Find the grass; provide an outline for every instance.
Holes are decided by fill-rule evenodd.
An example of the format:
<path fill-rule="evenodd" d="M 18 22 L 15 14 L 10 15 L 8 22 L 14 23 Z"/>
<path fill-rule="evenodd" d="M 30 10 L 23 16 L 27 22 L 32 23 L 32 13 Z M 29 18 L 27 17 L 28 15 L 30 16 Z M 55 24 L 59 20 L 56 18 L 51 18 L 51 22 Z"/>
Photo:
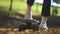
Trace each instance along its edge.
<path fill-rule="evenodd" d="M 16 15 L 17 12 L 18 14 L 23 14 L 24 16 L 25 12 L 26 12 L 26 7 L 27 7 L 26 2 L 23 2 L 23 1 L 18 0 L 16 1 L 16 0 L 13 0 L 12 13 L 13 15 Z M 2 8 L 2 9 L 0 8 L 1 9 L 0 12 L 1 12 L 1 10 L 5 10 L 2 13 L 9 14 L 11 12 L 9 11 L 9 7 L 10 7 L 10 0 L 0 0 L 0 7 L 5 7 L 5 8 Z M 38 16 L 41 15 L 42 5 L 38 5 L 38 7 L 37 7 L 37 5 L 35 4 L 33 5 L 32 10 L 34 16 Z M 58 14 L 56 16 L 60 16 L 60 8 L 58 8 Z M 51 7 L 51 15 L 52 15 L 52 10 L 53 8 Z M 37 9 L 37 8 L 39 8 Z"/>

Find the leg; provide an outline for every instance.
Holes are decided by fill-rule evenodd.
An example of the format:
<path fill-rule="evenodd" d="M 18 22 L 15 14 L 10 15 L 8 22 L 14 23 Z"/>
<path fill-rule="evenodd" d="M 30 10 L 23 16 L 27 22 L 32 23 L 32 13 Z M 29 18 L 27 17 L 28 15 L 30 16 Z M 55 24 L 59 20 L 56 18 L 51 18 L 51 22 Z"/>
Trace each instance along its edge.
<path fill-rule="evenodd" d="M 42 18 L 39 28 L 42 29 L 48 29 L 47 24 L 46 26 L 46 22 L 48 18 L 49 15 L 50 17 L 50 10 L 51 0 L 44 0 L 42 10 Z"/>
<path fill-rule="evenodd" d="M 27 8 L 26 12 L 25 19 L 34 19 L 32 17 L 32 13 L 31 9 L 34 2 L 34 0 L 27 0 Z"/>

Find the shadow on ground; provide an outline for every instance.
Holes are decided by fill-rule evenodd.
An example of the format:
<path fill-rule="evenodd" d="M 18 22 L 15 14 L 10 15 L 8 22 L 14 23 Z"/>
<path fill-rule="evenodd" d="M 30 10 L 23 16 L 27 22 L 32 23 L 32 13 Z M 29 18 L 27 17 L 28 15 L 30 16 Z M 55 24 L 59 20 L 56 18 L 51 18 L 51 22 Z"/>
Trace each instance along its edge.
<path fill-rule="evenodd" d="M 5 28 L 3 27 L 8 28 L 9 27 L 14 28 L 18 28 L 19 25 L 22 25 L 23 22 L 20 21 L 20 18 L 12 17 L 8 15 L 10 14 L 6 14 L 5 10 L 6 11 L 8 12 L 8 10 L 6 10 L 6 7 L 0 7 L 0 27 L 1 27 Z M 60 16 L 53 16 L 49 17 L 49 18 L 47 22 L 48 27 L 60 28 Z M 41 17 L 39 16 L 33 16 L 33 18 L 38 20 L 41 21 Z M 19 14 L 15 14 L 23 18 L 24 16 L 25 15 Z"/>

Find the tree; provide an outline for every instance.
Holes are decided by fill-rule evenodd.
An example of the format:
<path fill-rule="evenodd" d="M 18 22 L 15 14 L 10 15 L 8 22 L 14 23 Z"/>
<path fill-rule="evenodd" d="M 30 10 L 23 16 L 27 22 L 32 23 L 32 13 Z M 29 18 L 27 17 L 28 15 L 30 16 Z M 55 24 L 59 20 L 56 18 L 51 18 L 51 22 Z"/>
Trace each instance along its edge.
<path fill-rule="evenodd" d="M 9 0 L 11 1 L 10 4 L 9 11 L 10 11 L 9 15 L 11 16 L 12 12 L 12 8 L 13 0 Z M 8 26 L 11 26 L 10 21 L 11 23 L 11 19 L 10 18 L 8 24 L 7 22 Z"/>
<path fill-rule="evenodd" d="M 60 0 L 53 0 L 53 2 L 60 3 Z"/>
<path fill-rule="evenodd" d="M 10 5 L 9 11 L 13 10 L 12 9 L 13 0 L 11 0 Z"/>
<path fill-rule="evenodd" d="M 56 16 L 58 13 L 58 8 L 57 7 L 53 7 L 52 16 Z"/>

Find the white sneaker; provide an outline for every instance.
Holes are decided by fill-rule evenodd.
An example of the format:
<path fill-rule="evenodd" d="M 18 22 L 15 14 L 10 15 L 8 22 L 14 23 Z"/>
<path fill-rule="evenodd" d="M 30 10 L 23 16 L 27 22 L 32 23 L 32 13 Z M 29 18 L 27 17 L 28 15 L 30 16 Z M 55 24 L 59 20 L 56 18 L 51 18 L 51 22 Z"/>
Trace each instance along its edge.
<path fill-rule="evenodd" d="M 33 20 L 33 18 L 24 18 L 26 19 Z"/>
<path fill-rule="evenodd" d="M 41 29 L 44 30 L 42 29 L 48 30 L 48 28 L 46 24 L 40 24 L 39 27 L 39 29 Z"/>
<path fill-rule="evenodd" d="M 33 20 L 33 19 L 32 15 L 28 14 L 27 15 L 26 14 L 24 18 L 26 19 Z"/>

